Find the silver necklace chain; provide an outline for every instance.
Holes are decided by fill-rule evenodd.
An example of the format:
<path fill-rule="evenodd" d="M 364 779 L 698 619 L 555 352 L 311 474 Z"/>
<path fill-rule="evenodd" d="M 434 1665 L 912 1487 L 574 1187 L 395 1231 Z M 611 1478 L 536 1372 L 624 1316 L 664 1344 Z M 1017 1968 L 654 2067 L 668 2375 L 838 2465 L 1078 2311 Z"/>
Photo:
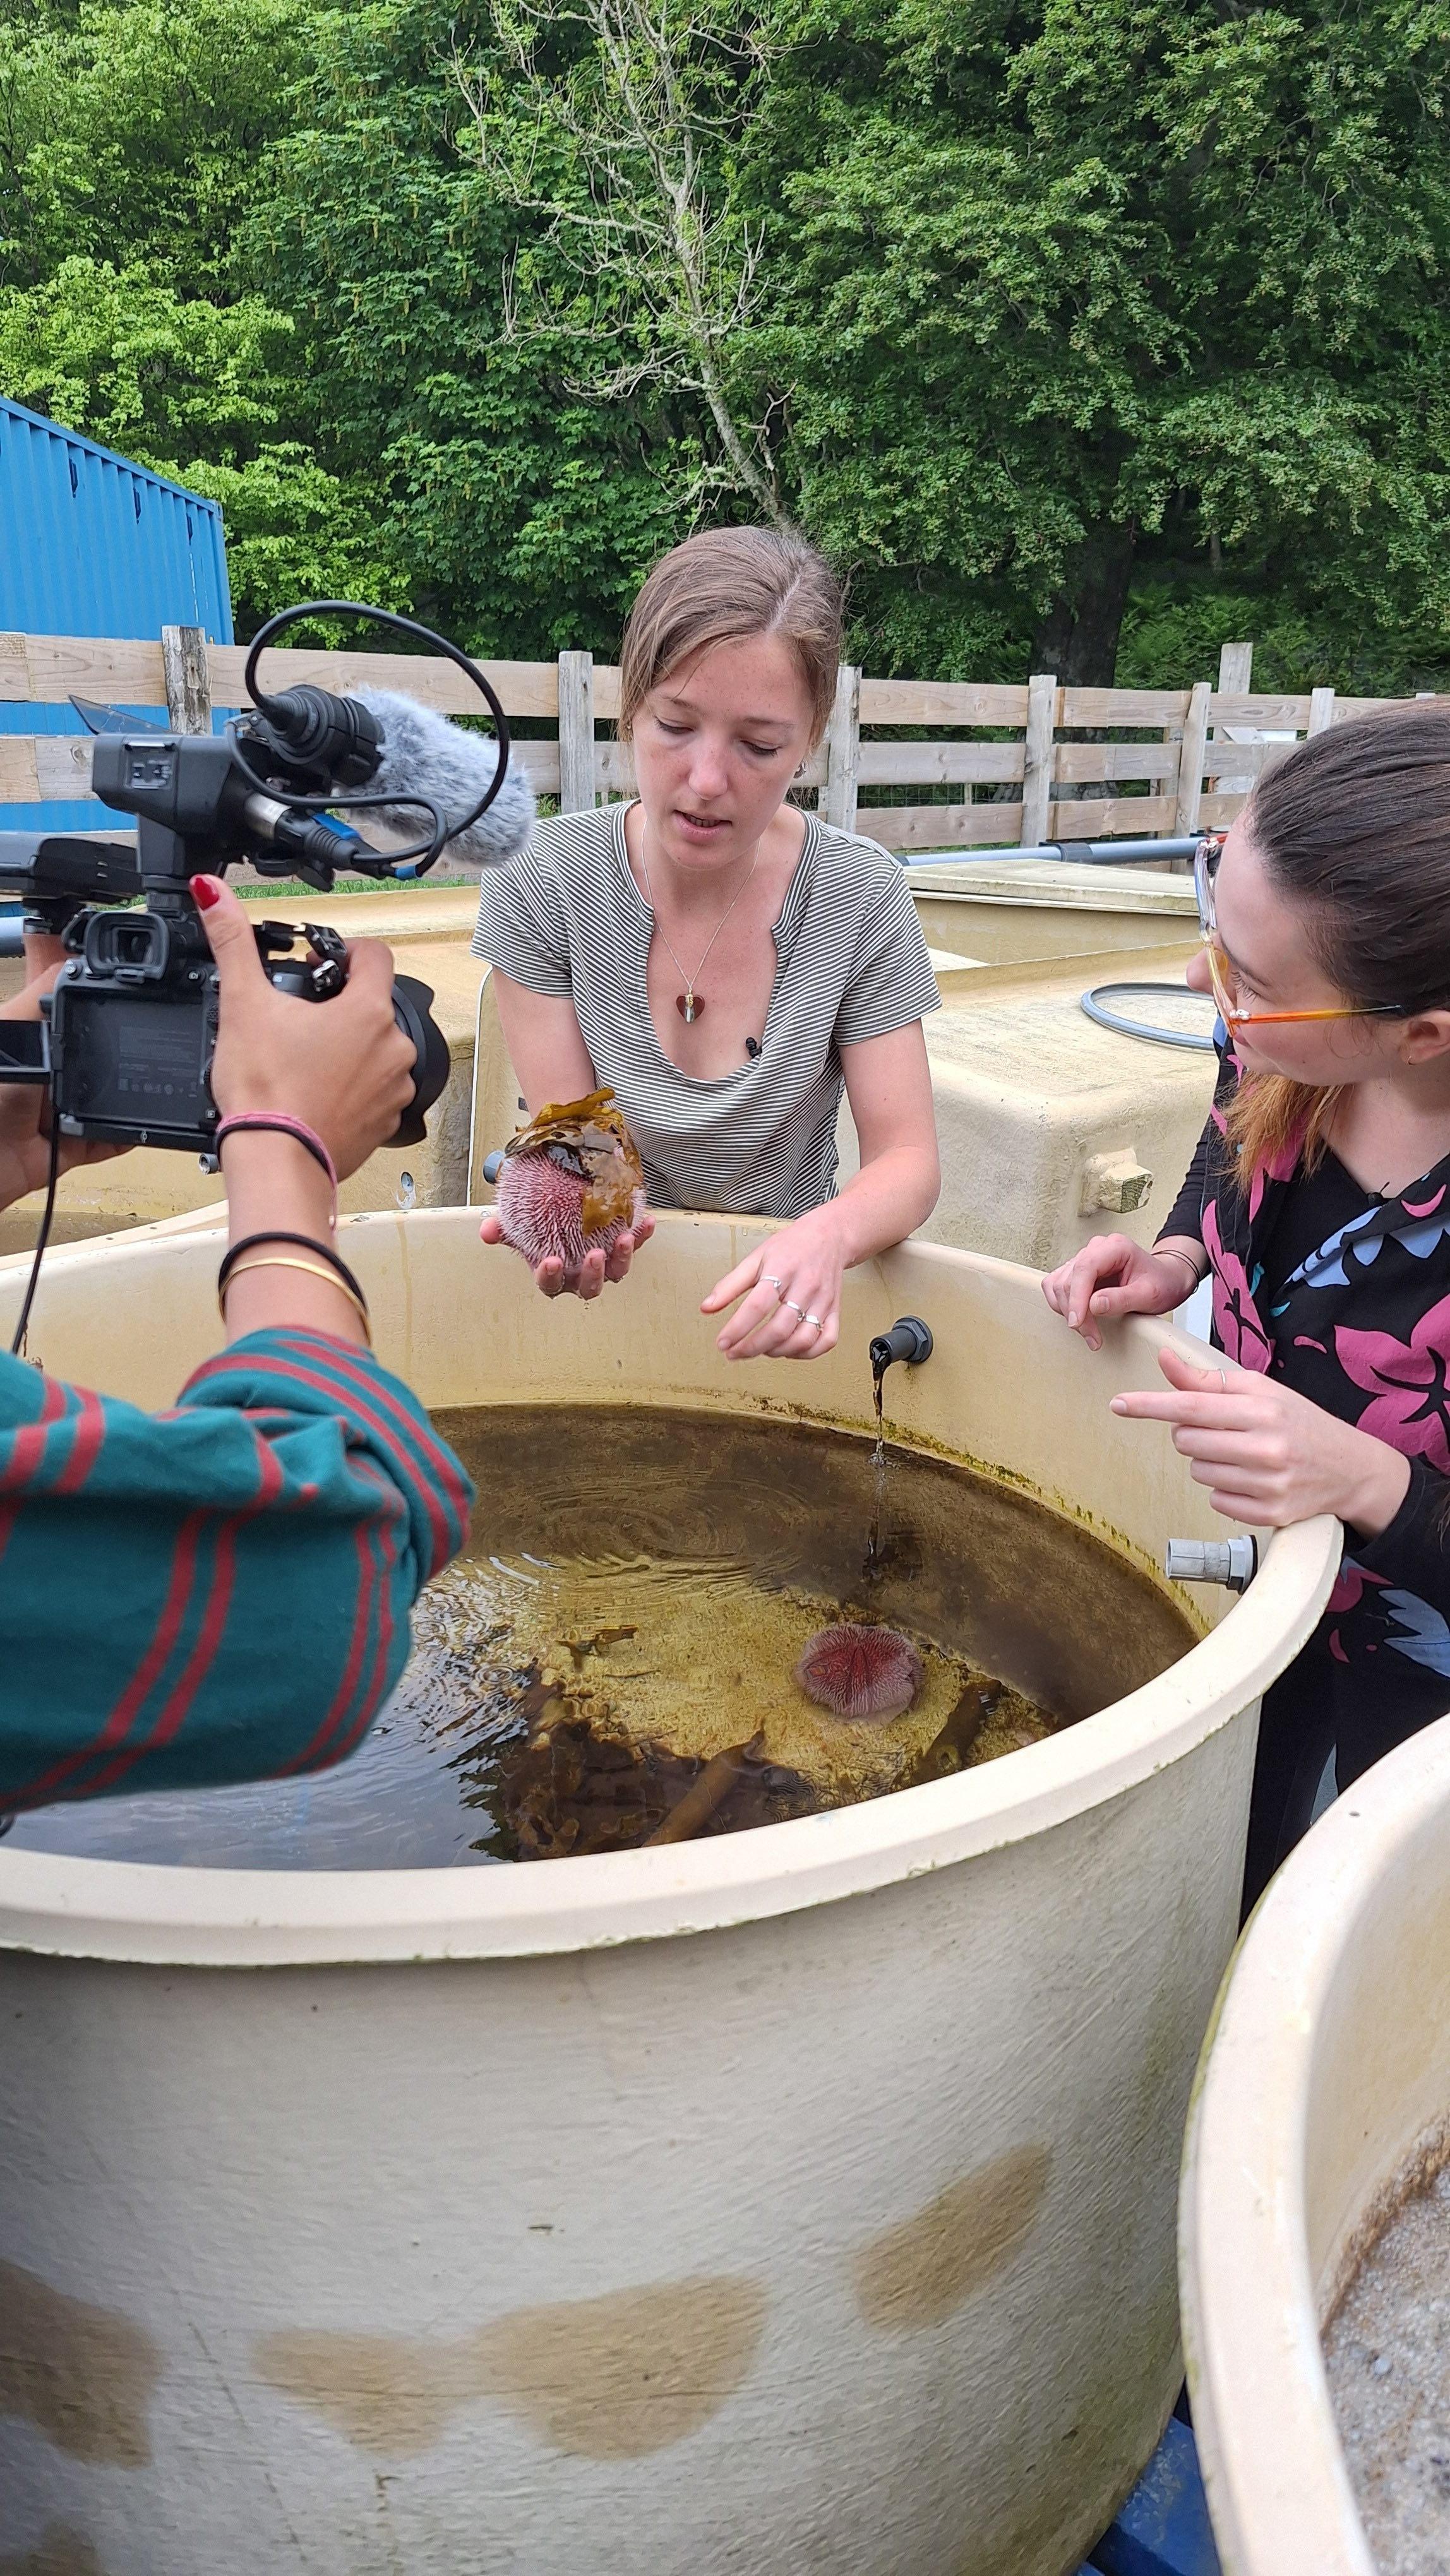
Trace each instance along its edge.
<path fill-rule="evenodd" d="M 640 854 L 641 869 L 644 877 L 646 897 L 656 926 L 677 971 L 685 982 L 685 993 L 676 1001 L 687 1024 L 693 1023 L 703 1006 L 703 999 L 696 999 L 695 982 L 731 915 L 753 878 L 759 858 L 759 841 L 746 877 L 727 906 L 701 957 L 693 975 L 689 974 L 677 956 L 653 901 L 652 889 L 642 836 Z"/>

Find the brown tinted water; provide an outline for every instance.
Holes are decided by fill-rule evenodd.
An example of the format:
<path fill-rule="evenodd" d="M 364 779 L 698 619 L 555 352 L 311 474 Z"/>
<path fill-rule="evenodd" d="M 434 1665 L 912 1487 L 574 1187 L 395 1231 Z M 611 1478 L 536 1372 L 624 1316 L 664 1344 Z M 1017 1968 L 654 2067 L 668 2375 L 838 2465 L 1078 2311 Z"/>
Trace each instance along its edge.
<path fill-rule="evenodd" d="M 674 1825 L 707 1834 L 780 1820 L 917 1784 L 1019 1750 L 1142 1685 L 1188 1649 L 1195 1635 L 1168 1597 L 1099 1541 L 1008 1486 L 888 1445 L 878 1470 L 871 1441 L 804 1425 L 659 1410 L 480 1408 L 435 1417 L 478 1483 L 473 1547 L 419 1601 L 409 1670 L 363 1747 L 339 1769 L 297 1782 L 60 1806 L 17 1822 L 11 1845 L 212 1866 L 355 1868 L 464 1865 L 638 1846 Z M 844 1724 L 805 1698 L 793 1670 L 810 1636 L 843 1617 L 893 1625 L 916 1644 L 925 1670 L 912 1708 L 886 1723 Z"/>

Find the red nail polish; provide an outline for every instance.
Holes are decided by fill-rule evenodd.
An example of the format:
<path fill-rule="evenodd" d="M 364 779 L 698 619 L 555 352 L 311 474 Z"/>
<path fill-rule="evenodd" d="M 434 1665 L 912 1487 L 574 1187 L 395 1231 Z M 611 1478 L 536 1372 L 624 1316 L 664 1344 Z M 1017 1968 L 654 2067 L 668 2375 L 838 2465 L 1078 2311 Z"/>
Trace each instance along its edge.
<path fill-rule="evenodd" d="M 190 879 L 190 889 L 199 908 L 203 910 L 212 908 L 220 898 L 221 887 L 218 881 L 206 875 L 199 874 Z"/>

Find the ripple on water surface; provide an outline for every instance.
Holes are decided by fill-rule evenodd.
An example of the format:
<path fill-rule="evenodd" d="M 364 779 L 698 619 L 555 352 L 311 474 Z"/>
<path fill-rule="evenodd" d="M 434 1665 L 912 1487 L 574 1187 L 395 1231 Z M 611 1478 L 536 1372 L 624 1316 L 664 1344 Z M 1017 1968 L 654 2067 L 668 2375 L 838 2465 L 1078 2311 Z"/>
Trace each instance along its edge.
<path fill-rule="evenodd" d="M 803 1425 L 646 1410 L 484 1408 L 437 1417 L 479 1485 L 472 1550 L 427 1590 L 414 1613 L 415 1652 L 399 1688 L 359 1751 L 337 1769 L 295 1781 L 59 1806 L 16 1821 L 10 1846 L 182 1864 L 290 1869 L 444 1867 L 634 1847 L 658 1833 L 688 1795 L 693 1830 L 708 1833 L 773 1822 L 917 1783 L 1020 1749 L 1142 1684 L 1194 1640 L 1175 1605 L 1104 1545 L 1012 1489 L 936 1460 L 888 1449 L 883 1489 L 867 1441 Z M 844 1617 L 894 1625 L 917 1647 L 924 1677 L 910 1710 L 886 1723 L 844 1724 L 810 1702 L 793 1676 L 808 1639 Z"/>

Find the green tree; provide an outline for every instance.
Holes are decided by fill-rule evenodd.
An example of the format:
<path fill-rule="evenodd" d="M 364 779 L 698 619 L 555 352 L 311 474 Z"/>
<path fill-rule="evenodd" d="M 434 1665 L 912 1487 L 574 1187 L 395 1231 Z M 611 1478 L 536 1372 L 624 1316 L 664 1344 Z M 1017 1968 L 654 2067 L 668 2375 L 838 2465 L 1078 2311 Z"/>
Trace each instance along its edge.
<path fill-rule="evenodd" d="M 573 643 L 609 650 L 642 567 L 704 515 L 795 517 L 851 575 L 855 653 L 879 669 L 1179 681 L 1209 671 L 1226 633 L 1254 634 L 1262 679 L 1394 688 L 1450 674 L 1446 0 L 1292 0 L 465 0 L 51 0 L 0 0 L 0 385 L 224 498 L 242 624 L 301 586 L 365 587 L 443 618 L 481 648 L 537 655 Z"/>
<path fill-rule="evenodd" d="M 474 19 L 435 0 L 378 0 L 330 18 L 319 32 L 305 118 L 275 150 L 249 246 L 268 295 L 295 315 L 305 344 L 308 429 L 340 472 L 372 477 L 382 518 L 424 613 L 441 616 L 480 649 L 533 655 L 579 644 L 608 650 L 641 570 L 675 531 L 679 421 L 653 387 L 626 399 L 581 384 L 572 324 L 577 282 L 553 259 L 543 215 L 522 215 L 478 161 L 474 112 L 457 79 L 458 60 L 477 61 L 489 41 Z M 563 311 L 560 330 L 512 331 L 510 293 L 521 259 L 557 277 Z"/>
<path fill-rule="evenodd" d="M 231 260 L 236 229 L 254 201 L 260 155 L 293 120 L 292 93 L 307 69 L 312 10 L 291 0 L 130 0 L 0 2 L 0 279 L 24 285 L 42 284 L 71 254 L 144 270 L 151 284 L 171 283 L 181 295 L 237 290 Z"/>
<path fill-rule="evenodd" d="M 382 535 L 371 479 L 339 477 L 297 433 L 305 358 L 295 321 L 251 285 L 237 253 L 238 222 L 251 219 L 261 156 L 295 114 L 289 103 L 306 64 L 308 17 L 286 0 L 186 0 L 164 10 L 150 0 L 49 8 L 0 11 L 0 389 L 222 502 L 234 605 L 244 634 L 272 610 L 308 593 L 356 592 L 403 605 L 410 586 Z"/>
<path fill-rule="evenodd" d="M 1133 577 L 1176 570 L 1275 595 L 1340 637 L 1413 635 L 1450 655 L 1447 485 L 1447 24 L 1443 10 L 1387 0 L 1271 8 L 1224 0 L 1053 0 L 1027 11 L 992 0 L 817 0 L 774 84 L 774 146 L 753 172 L 760 206 L 784 206 L 770 240 L 780 291 L 757 363 L 787 394 L 789 467 L 806 521 L 854 572 L 863 637 L 893 667 L 961 664 L 996 627 L 1000 655 L 1086 681 L 1110 680 Z"/>
<path fill-rule="evenodd" d="M 732 172 L 761 120 L 774 48 L 761 27 L 726 0 L 575 0 L 543 12 L 534 0 L 498 0 L 490 32 L 495 49 L 480 63 L 455 55 L 456 79 L 470 111 L 479 165 L 506 205 L 544 222 L 543 236 L 523 248 L 508 277 L 505 322 L 511 340 L 532 333 L 541 349 L 575 351 L 576 384 L 598 401 L 662 389 L 693 402 L 709 445 L 681 503 L 730 496 L 779 526 L 787 517 L 771 442 L 769 393 L 757 418 L 743 418 L 730 390 L 731 354 L 766 297 L 765 226 L 742 212 Z"/>

